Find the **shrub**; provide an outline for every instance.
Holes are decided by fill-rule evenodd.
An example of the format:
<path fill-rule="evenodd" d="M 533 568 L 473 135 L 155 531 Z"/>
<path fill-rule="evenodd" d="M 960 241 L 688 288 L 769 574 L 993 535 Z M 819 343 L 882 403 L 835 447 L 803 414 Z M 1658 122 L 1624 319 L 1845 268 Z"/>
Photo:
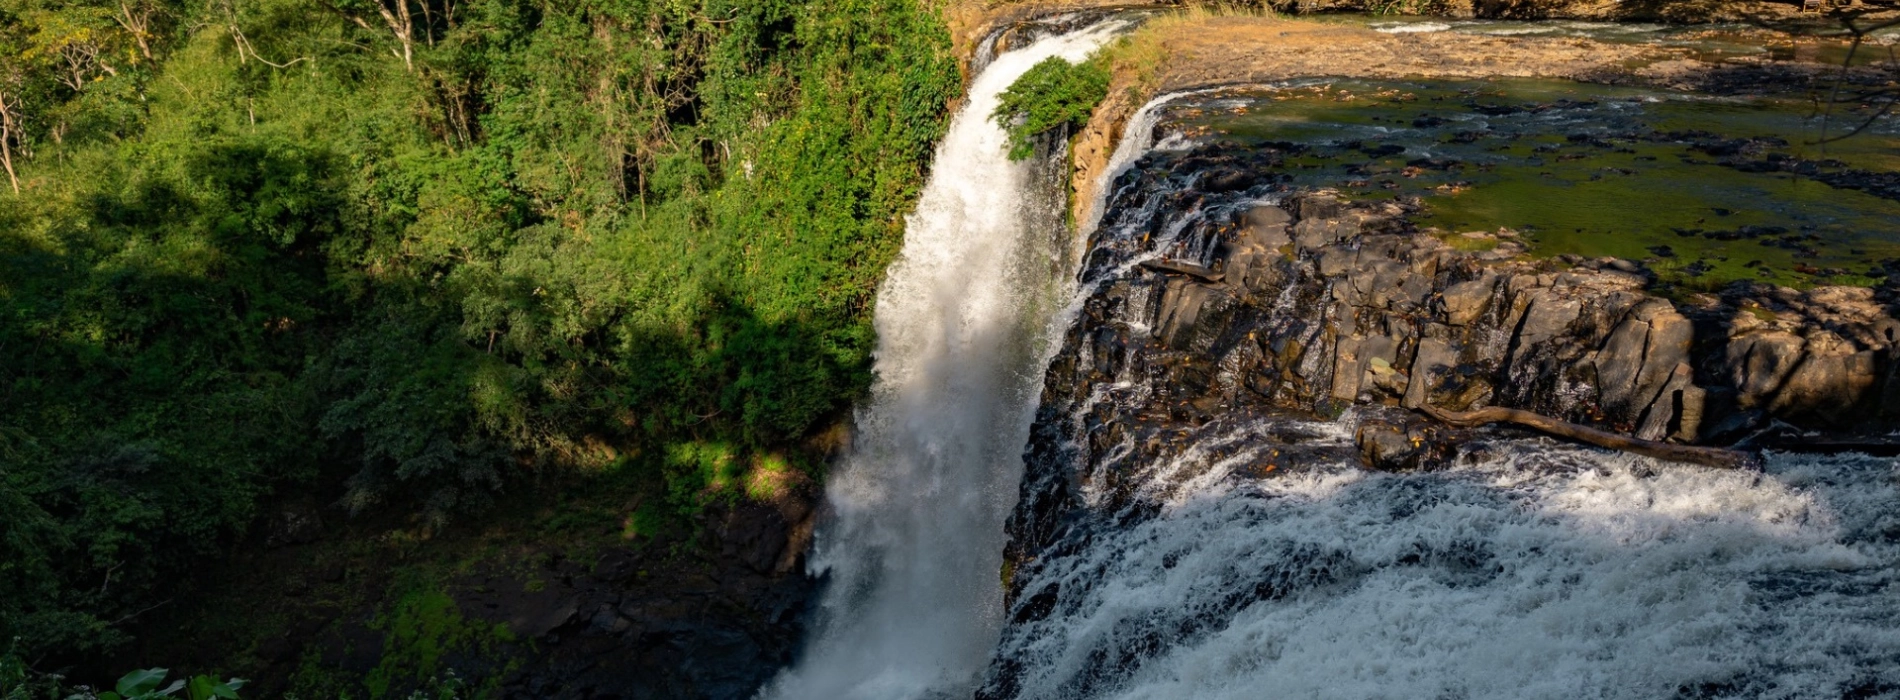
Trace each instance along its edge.
<path fill-rule="evenodd" d="M 1079 127 L 1085 124 L 1094 110 L 1107 97 L 1111 76 L 1105 65 L 1093 60 L 1075 64 L 1055 56 L 1038 63 L 1026 72 L 1002 94 L 1000 104 L 991 116 L 1007 129 L 1009 136 L 1009 158 L 1022 161 L 1033 154 L 1036 137 L 1063 126 Z"/>

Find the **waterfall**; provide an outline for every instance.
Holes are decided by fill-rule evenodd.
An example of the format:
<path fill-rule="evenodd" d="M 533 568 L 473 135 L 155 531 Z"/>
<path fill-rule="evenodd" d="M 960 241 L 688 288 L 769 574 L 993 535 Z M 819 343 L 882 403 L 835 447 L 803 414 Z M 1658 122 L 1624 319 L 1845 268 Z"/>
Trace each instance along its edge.
<path fill-rule="evenodd" d="M 1169 285 L 1134 264 L 1169 249 L 1201 261 L 1215 231 L 1282 190 L 1264 184 L 1244 190 L 1200 189 L 1215 168 L 1259 167 L 1239 144 L 1195 141 L 1170 131 L 1163 111 L 1182 96 L 1161 96 L 1133 116 L 1104 178 L 1080 285 L 1095 296 L 1049 380 L 1027 467 L 1027 504 L 1011 527 L 1036 538 L 1012 576 L 1015 598 L 978 700 L 1107 700 L 1267 698 L 1649 699 L 1900 697 L 1900 460 L 1853 455 L 1768 454 L 1763 472 L 1709 469 L 1495 433 L 1470 441 L 1443 470 L 1400 474 L 1366 470 L 1353 437 L 1365 406 L 1328 420 L 1279 414 L 1258 403 L 1221 403 L 1201 419 L 1191 402 L 1215 395 L 1166 370 L 1202 362 L 1196 381 L 1223 384 L 1224 349 L 1181 360 L 1149 344 Z M 1311 259 L 1303 303 L 1295 271 L 1283 291 L 1247 295 L 1245 330 L 1305 325 L 1315 338 L 1328 317 L 1315 307 L 1337 298 Z M 1182 407 L 1182 419 L 1158 415 L 1156 396 Z"/>
<path fill-rule="evenodd" d="M 1081 230 L 1092 232 L 1099 226 L 1112 195 L 1111 187 L 1140 157 L 1157 147 L 1155 132 L 1162 110 L 1176 101 L 1216 92 L 1222 88 L 1203 89 L 1168 93 L 1149 100 L 1124 122 L 1122 134 L 1096 184 L 1094 196 L 1084 213 Z"/>
<path fill-rule="evenodd" d="M 827 498 L 832 515 L 819 531 L 811 567 L 827 579 L 813 637 L 797 663 L 767 687 L 762 698 L 889 699 L 969 695 L 996 641 L 1004 608 L 999 576 L 1005 519 L 1016 501 L 1023 452 L 1045 369 L 1059 337 L 1056 326 L 1074 271 L 1061 216 L 1064 178 L 1041 177 L 1050 165 L 1007 160 L 1005 132 L 990 119 L 1002 92 L 1033 65 L 1051 57 L 1080 61 L 1126 26 L 1110 19 L 1070 34 L 1043 38 L 991 60 L 975 79 L 936 156 L 934 169 L 907 228 L 902 251 L 879 290 L 874 321 L 879 337 L 873 395 L 859 413 L 852 452 L 828 479 Z"/>

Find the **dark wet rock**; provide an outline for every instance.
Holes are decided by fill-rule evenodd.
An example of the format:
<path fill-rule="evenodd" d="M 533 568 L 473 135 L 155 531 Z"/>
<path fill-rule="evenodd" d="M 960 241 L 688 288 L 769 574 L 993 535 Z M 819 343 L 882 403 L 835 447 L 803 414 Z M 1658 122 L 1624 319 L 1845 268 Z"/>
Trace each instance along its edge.
<path fill-rule="evenodd" d="M 1257 182 L 1257 176 L 1250 172 L 1236 169 L 1210 174 L 1207 178 L 1203 187 L 1209 192 L 1224 192 L 1242 190 L 1252 186 Z"/>
<path fill-rule="evenodd" d="M 1704 131 L 1677 131 L 1642 135 L 1646 140 L 1689 144 L 1691 149 L 1716 158 L 1716 163 L 1744 172 L 1759 173 L 1785 173 L 1821 182 L 1840 189 L 1855 190 L 1890 200 L 1900 200 L 1900 173 L 1874 171 L 1850 168 L 1846 163 L 1832 159 L 1805 159 L 1776 150 L 1789 147 L 1787 140 L 1775 138 L 1729 138 Z M 1732 231 L 1712 231 L 1702 235 L 1718 240 L 1754 239 L 1764 235 L 1779 235 L 1787 231 L 1778 227 L 1743 227 Z M 1719 216 L 1731 215 L 1729 210 L 1716 210 Z"/>
<path fill-rule="evenodd" d="M 788 510 L 772 504 L 744 501 L 727 508 L 720 521 L 721 529 L 719 541 L 724 556 L 743 563 L 759 574 L 785 575 L 792 570 L 809 539 L 809 531 L 799 532 L 799 525 L 809 514 L 808 506 Z"/>

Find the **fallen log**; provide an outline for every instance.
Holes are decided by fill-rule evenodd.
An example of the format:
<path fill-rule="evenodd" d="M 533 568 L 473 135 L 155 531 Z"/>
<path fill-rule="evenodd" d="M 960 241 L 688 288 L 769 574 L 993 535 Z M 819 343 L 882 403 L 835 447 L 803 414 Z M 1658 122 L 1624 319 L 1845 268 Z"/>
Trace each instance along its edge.
<path fill-rule="evenodd" d="M 1522 410 L 1498 407 L 1487 407 L 1465 412 L 1450 411 L 1427 405 L 1418 410 L 1433 418 L 1456 428 L 1470 428 L 1495 423 L 1508 423 L 1523 426 L 1551 435 L 1606 448 L 1629 452 L 1662 460 L 1689 463 L 1718 468 L 1737 469 L 1758 468 L 1758 461 L 1753 455 L 1736 450 L 1675 444 L 1639 439 L 1608 432 Z"/>
<path fill-rule="evenodd" d="M 1163 273 L 1173 273 L 1185 275 L 1210 283 L 1220 283 L 1224 277 L 1224 271 L 1217 272 L 1204 266 L 1194 263 L 1169 260 L 1147 260 L 1139 263 L 1141 267 Z"/>

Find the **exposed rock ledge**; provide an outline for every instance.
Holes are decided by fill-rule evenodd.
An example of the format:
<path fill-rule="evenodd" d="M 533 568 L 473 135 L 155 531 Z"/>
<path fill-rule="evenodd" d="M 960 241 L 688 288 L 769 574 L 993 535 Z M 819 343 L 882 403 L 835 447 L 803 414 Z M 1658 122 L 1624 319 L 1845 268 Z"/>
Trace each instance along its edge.
<path fill-rule="evenodd" d="M 1840 438 L 1862 440 L 1882 436 L 1900 420 L 1900 330 L 1894 300 L 1867 288 L 1826 287 L 1803 291 L 1763 285 L 1737 285 L 1720 294 L 1675 301 L 1649 295 L 1641 268 L 1621 259 L 1526 260 L 1510 239 L 1488 252 L 1457 251 L 1435 236 L 1412 231 L 1401 203 L 1351 204 L 1325 192 L 1298 196 L 1283 206 L 1257 206 L 1205 233 L 1207 244 L 1185 243 L 1185 249 L 1206 251 L 1188 259 L 1145 263 L 1092 298 L 1077 333 L 1086 333 L 1093 351 L 1067 354 L 1050 377 L 1126 374 L 1129 362 L 1149 364 L 1148 380 L 1191 412 L 1215 413 L 1237 404 L 1322 414 L 1354 402 L 1412 408 L 1427 404 L 1457 410 L 1489 404 L 1519 408 L 1646 439 L 1729 444 L 1774 421 Z M 1113 322 L 1111 312 L 1146 317 L 1146 327 Z"/>
<path fill-rule="evenodd" d="M 1459 411 L 1481 406 L 1518 408 L 1597 428 L 1664 441 L 1728 444 L 1784 423 L 1803 449 L 1894 440 L 1888 431 L 1900 423 L 1900 290 L 1831 287 L 1805 291 L 1741 284 L 1717 294 L 1672 301 L 1649 293 L 1644 269 L 1619 259 L 1527 259 L 1511 235 L 1499 235 L 1492 250 L 1461 250 L 1411 224 L 1406 202 L 1349 202 L 1328 191 L 1290 192 L 1252 173 L 1276 167 L 1277 152 L 1214 146 L 1150 154 L 1122 177 L 1080 272 L 1086 295 L 1046 376 L 1025 459 L 1020 499 L 1009 520 L 1003 575 L 1010 604 L 1008 631 L 1051 614 L 1068 584 L 1052 585 L 1045 565 L 1088 545 L 1104 528 L 1117 529 L 1226 485 L 1359 460 L 1384 470 L 1454 467 L 1459 459 L 1522 453 L 1511 433 L 1445 427 L 1405 409 L 1429 405 Z M 1017 698 L 1026 659 L 1005 655 L 994 661 L 980 698 Z"/>

